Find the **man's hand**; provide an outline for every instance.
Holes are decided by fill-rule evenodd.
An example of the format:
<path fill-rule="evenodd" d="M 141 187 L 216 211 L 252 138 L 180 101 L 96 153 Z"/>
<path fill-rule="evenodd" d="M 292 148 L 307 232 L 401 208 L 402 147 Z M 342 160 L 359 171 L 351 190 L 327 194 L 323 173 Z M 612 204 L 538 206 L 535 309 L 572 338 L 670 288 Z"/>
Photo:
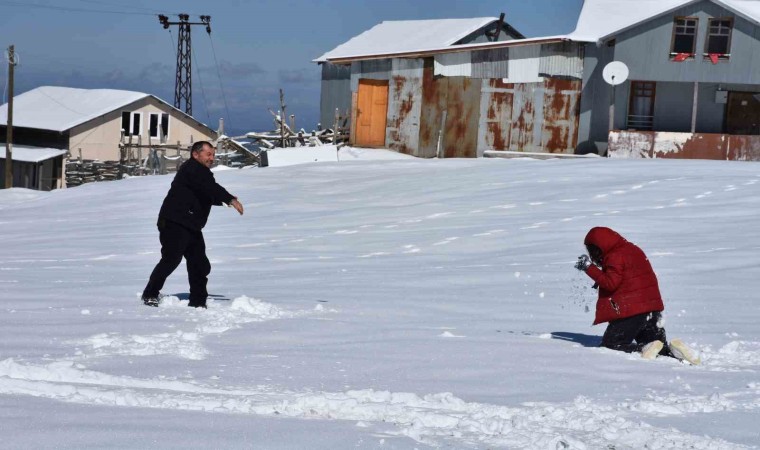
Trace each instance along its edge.
<path fill-rule="evenodd" d="M 579 255 L 578 260 L 574 266 L 577 270 L 586 272 L 585 271 L 590 267 L 591 263 L 590 258 L 586 255 L 584 254 L 580 256 Z"/>
<path fill-rule="evenodd" d="M 229 205 L 230 206 L 234 208 L 235 208 L 237 212 L 241 215 L 243 215 L 244 211 L 243 205 L 236 199 L 238 198 L 233 198 Z"/>

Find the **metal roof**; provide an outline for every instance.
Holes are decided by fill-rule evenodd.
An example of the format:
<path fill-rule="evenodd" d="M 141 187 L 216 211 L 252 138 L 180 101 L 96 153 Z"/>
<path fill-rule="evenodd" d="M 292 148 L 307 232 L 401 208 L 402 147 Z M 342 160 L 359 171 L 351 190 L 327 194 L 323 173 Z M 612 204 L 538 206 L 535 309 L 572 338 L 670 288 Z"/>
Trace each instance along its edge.
<path fill-rule="evenodd" d="M 63 155 L 67 152 L 59 149 L 26 146 L 16 145 L 12 145 L 12 159 L 15 161 L 27 162 L 32 163 L 37 163 Z M 0 143 L 0 159 L 6 159 L 6 143 Z"/>
<path fill-rule="evenodd" d="M 500 19 L 492 17 L 479 17 L 481 18 L 424 20 L 392 21 L 385 21 L 358 35 L 346 42 L 320 56 L 313 62 L 325 62 L 332 59 L 353 57 L 358 58 L 363 56 L 404 52 L 422 49 L 436 48 L 449 46 L 476 31 Z"/>
<path fill-rule="evenodd" d="M 431 48 L 421 48 L 410 50 L 371 54 L 359 56 L 337 57 L 330 57 L 327 61 L 338 64 L 344 64 L 352 61 L 393 58 L 416 58 L 430 56 L 438 54 L 483 50 L 530 45 L 547 44 L 571 41 L 580 42 L 594 42 L 581 39 L 573 39 L 566 35 L 552 36 L 521 39 L 515 39 L 506 41 L 490 42 Z"/>
<path fill-rule="evenodd" d="M 569 35 L 571 39 L 576 40 L 599 41 L 687 5 L 698 3 L 705 0 L 585 0 L 574 32 Z M 708 0 L 733 12 L 756 24 L 760 25 L 760 0 Z"/>

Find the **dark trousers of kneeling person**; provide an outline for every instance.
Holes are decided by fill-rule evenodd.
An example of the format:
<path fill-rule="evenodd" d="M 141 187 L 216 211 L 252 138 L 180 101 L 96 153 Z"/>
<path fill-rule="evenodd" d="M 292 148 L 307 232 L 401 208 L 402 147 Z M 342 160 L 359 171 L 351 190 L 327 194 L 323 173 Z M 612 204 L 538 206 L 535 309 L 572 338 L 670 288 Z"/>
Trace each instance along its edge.
<path fill-rule="evenodd" d="M 147 285 L 143 294 L 143 298 L 157 298 L 166 280 L 179 265 L 184 257 L 186 262 L 190 288 L 189 306 L 206 308 L 207 290 L 207 282 L 211 267 L 205 252 L 205 242 L 202 232 L 189 229 L 179 224 L 160 218 L 158 223 L 159 237 L 161 245 L 161 259 L 152 272 Z"/>
<path fill-rule="evenodd" d="M 656 340 L 667 343 L 665 330 L 658 325 L 661 319 L 661 312 L 649 312 L 609 322 L 608 326 L 602 338 L 601 346 L 615 350 L 622 351 L 629 353 L 640 352 L 645 345 Z M 669 349 L 668 345 L 665 345 L 659 353 L 660 355 L 673 357 Z"/>

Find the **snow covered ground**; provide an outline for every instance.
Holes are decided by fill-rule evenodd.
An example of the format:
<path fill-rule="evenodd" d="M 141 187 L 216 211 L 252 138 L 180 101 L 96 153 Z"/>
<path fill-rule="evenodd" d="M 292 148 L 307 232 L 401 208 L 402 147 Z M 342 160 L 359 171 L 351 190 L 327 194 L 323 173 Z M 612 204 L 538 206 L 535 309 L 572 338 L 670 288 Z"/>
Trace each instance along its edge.
<path fill-rule="evenodd" d="M 344 147 L 338 150 L 335 145 L 324 145 L 313 147 L 279 148 L 267 151 L 268 167 L 279 167 L 314 162 L 330 162 L 364 160 L 414 159 L 414 157 L 407 155 L 382 149 L 375 149 L 351 147 Z"/>
<path fill-rule="evenodd" d="M 160 254 L 155 218 L 172 176 L 136 178 L 45 193 L 13 189 L 0 192 L 0 435 L 5 448 L 266 448 L 270 449 L 417 448 L 752 448 L 760 444 L 760 258 L 760 165 L 755 163 L 651 160 L 406 160 L 350 161 L 216 172 L 217 180 L 243 201 L 247 213 L 240 218 L 232 209 L 214 208 L 205 235 L 212 267 L 209 310 L 187 309 L 187 281 L 182 264 L 163 290 L 170 295 L 158 309 L 142 306 L 138 296 Z M 679 337 L 702 351 L 703 366 L 689 366 L 670 359 L 651 360 L 595 347 L 605 327 L 592 327 L 594 295 L 587 278 L 572 268 L 588 228 L 598 225 L 610 226 L 646 250 L 658 274 L 666 304 L 666 328 L 670 338 Z"/>

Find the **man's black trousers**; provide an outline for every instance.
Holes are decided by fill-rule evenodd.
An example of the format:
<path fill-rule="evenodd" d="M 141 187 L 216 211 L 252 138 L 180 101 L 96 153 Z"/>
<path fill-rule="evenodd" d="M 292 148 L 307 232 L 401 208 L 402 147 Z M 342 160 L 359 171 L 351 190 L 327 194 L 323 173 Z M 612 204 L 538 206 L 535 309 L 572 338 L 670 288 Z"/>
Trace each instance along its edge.
<path fill-rule="evenodd" d="M 207 278 L 210 272 L 210 263 L 205 253 L 205 244 L 202 232 L 193 230 L 173 222 L 159 219 L 158 227 L 161 246 L 161 259 L 152 272 L 148 283 L 143 294 L 143 298 L 156 298 L 168 277 L 178 266 L 184 257 L 186 261 L 190 290 L 190 306 L 205 306 L 207 297 Z"/>
<path fill-rule="evenodd" d="M 659 355 L 672 356 L 669 349 L 664 328 L 660 327 L 657 323 L 661 321 L 661 316 L 660 312 L 650 312 L 610 322 L 603 336 L 601 346 L 630 353 L 635 352 L 640 352 L 645 345 L 655 340 L 660 340 L 665 344 Z"/>

